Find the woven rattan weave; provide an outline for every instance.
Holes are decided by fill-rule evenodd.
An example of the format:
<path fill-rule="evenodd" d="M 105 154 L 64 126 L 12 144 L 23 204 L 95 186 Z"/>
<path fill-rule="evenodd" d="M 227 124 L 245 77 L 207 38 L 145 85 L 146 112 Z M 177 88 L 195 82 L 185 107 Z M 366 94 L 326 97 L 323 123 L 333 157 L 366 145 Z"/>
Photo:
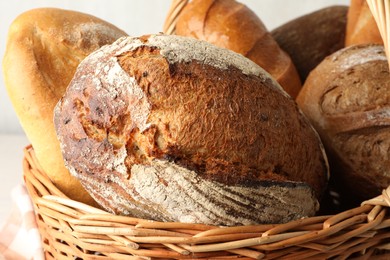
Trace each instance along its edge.
<path fill-rule="evenodd" d="M 390 188 L 384 191 L 382 195 L 364 203 L 359 207 L 334 215 L 313 217 L 299 220 L 284 224 L 226 227 L 209 226 L 200 224 L 168 223 L 156 222 L 144 219 L 113 215 L 102 210 L 69 199 L 54 186 L 40 167 L 31 146 L 26 148 L 23 164 L 26 185 L 35 207 L 37 222 L 44 247 L 46 259 L 151 259 L 155 258 L 168 259 L 192 259 L 196 258 L 219 259 L 233 258 L 248 259 L 324 259 L 328 258 L 341 259 L 353 258 L 366 259 L 390 259 Z"/>

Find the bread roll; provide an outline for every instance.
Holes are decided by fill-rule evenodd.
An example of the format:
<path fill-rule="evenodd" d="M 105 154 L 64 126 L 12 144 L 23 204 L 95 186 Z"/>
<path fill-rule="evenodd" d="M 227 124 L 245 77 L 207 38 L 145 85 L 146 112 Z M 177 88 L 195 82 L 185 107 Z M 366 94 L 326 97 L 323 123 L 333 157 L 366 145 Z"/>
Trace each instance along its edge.
<path fill-rule="evenodd" d="M 313 69 L 327 56 L 344 47 L 348 6 L 330 6 L 302 16 L 290 21 L 271 31 L 271 34 L 281 48 L 289 54 L 300 76 L 301 81 L 304 82 L 309 72 Z"/>
<path fill-rule="evenodd" d="M 383 41 L 376 23 L 374 18 L 367 4 L 366 0 L 351 0 L 349 9 L 348 14 L 346 34 L 345 45 L 346 46 L 371 43 L 383 44 Z"/>
<path fill-rule="evenodd" d="M 71 176 L 65 167 L 53 123 L 53 111 L 56 104 L 62 96 L 76 69 L 81 60 L 93 51 L 106 44 L 111 43 L 118 38 L 127 34 L 114 26 L 98 18 L 85 14 L 77 12 L 51 8 L 40 8 L 28 11 L 18 16 L 10 26 L 5 55 L 3 61 L 3 70 L 6 88 L 22 127 L 35 150 L 36 155 L 41 165 L 56 186 L 68 196 L 73 199 L 93 205 L 96 204 L 89 195 L 82 187 L 77 179 Z"/>
<path fill-rule="evenodd" d="M 301 81 L 293 63 L 290 58 L 278 45 L 257 15 L 246 6 L 233 0 L 192 0 L 184 9 L 178 18 L 176 26 L 176 34 L 184 36 L 192 37 L 212 43 L 218 46 L 232 50 L 245 56 L 255 62 L 272 75 L 294 99 L 301 88 Z"/>
<path fill-rule="evenodd" d="M 355 197 L 362 199 L 367 199 L 380 194 L 382 190 L 390 185 L 390 159 L 389 155 L 390 147 L 390 78 L 386 56 L 382 45 L 355 45 L 340 50 L 327 58 L 311 72 L 297 99 L 298 104 L 320 134 L 330 157 L 331 175 L 338 179 L 342 187 Z"/>
<path fill-rule="evenodd" d="M 314 214 L 318 206 L 318 201 L 327 182 L 327 161 L 318 136 L 306 119 L 299 111 L 296 104 L 268 74 L 253 62 L 236 53 L 193 38 L 164 35 L 152 35 L 138 38 L 125 37 L 87 57 L 80 65 L 66 93 L 55 109 L 55 125 L 65 159 L 70 170 L 100 204 L 110 212 L 163 221 L 191 222 L 222 225 L 284 222 Z"/>

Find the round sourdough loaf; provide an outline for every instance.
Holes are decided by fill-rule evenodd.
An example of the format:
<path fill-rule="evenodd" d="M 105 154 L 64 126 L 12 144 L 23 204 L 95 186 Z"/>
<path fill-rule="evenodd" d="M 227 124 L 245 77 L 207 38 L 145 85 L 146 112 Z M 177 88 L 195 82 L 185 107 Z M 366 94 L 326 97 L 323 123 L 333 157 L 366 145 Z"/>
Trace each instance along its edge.
<path fill-rule="evenodd" d="M 178 17 L 176 25 L 176 34 L 207 41 L 218 46 L 232 50 L 245 56 L 259 65 L 273 76 L 286 91 L 290 95 L 295 99 L 302 85 L 298 73 L 289 55 L 281 49 L 261 20 L 253 11 L 246 6 L 234 0 L 192 0 L 186 6 Z"/>
<path fill-rule="evenodd" d="M 102 20 L 87 14 L 55 8 L 40 8 L 27 11 L 16 18 L 10 26 L 5 55 L 3 61 L 3 69 L 5 85 L 14 108 L 21 124 L 29 140 L 34 148 L 37 158 L 43 169 L 58 188 L 72 199 L 93 205 L 97 205 L 84 189 L 77 179 L 70 175 L 64 164 L 58 140 L 55 132 L 53 120 L 53 112 L 55 106 L 64 93 L 80 61 L 93 51 L 104 45 L 112 42 L 126 34 L 116 27 Z"/>
<path fill-rule="evenodd" d="M 310 120 L 321 136 L 329 156 L 332 175 L 343 189 L 359 199 L 367 199 L 380 194 L 382 190 L 390 185 L 390 102 L 390 80 L 389 69 L 383 45 L 355 45 L 350 47 L 342 49 L 328 57 L 311 72 L 297 100 L 299 105 Z"/>
<path fill-rule="evenodd" d="M 318 206 L 318 200 L 327 182 L 327 160 L 318 136 L 295 103 L 267 73 L 253 62 L 238 54 L 195 39 L 177 36 L 151 35 L 136 38 L 125 37 L 91 54 L 80 65 L 66 93 L 55 108 L 55 125 L 67 166 L 99 203 L 110 212 L 163 221 L 191 222 L 224 225 L 284 222 L 314 214 Z"/>

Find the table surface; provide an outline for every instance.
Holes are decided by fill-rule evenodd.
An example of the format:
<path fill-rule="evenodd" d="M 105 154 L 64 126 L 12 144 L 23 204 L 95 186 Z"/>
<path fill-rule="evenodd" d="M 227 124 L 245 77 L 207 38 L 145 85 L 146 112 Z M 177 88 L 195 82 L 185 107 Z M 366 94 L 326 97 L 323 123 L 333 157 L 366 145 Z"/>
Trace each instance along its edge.
<path fill-rule="evenodd" d="M 6 220 L 11 211 L 13 204 L 11 194 L 12 189 L 19 184 L 23 182 L 22 159 L 23 161 L 23 150 L 29 143 L 29 142 L 25 135 L 10 135 L 0 134 L 0 202 L 0 225 Z"/>

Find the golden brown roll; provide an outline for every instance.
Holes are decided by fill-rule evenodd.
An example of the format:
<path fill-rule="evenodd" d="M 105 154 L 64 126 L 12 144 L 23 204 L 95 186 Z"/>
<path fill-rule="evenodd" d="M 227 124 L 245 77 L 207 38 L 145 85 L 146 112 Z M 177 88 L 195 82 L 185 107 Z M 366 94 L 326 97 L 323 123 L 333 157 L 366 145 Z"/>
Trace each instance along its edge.
<path fill-rule="evenodd" d="M 274 77 L 291 96 L 295 98 L 301 87 L 301 82 L 295 67 L 288 54 L 283 51 L 279 46 L 258 16 L 254 12 L 244 5 L 233 0 L 192 0 L 184 9 L 177 20 L 176 29 L 176 34 L 184 36 L 188 36 L 207 41 L 218 46 L 232 50 L 245 56 L 259 65 Z"/>
<path fill-rule="evenodd" d="M 346 33 L 345 46 L 347 46 L 370 43 L 383 44 L 383 41 L 376 23 L 374 18 L 366 1 L 367 0 L 351 0 L 349 9 L 348 13 Z"/>
<path fill-rule="evenodd" d="M 380 194 L 383 188 L 387 188 L 390 183 L 390 159 L 389 155 L 390 147 L 390 80 L 389 69 L 383 45 L 355 45 L 340 50 L 328 57 L 311 72 L 302 89 L 297 99 L 298 104 L 320 134 L 328 153 L 330 159 L 331 175 L 336 178 L 343 190 L 360 199 L 367 199 Z"/>
<path fill-rule="evenodd" d="M 327 160 L 318 136 L 296 105 L 295 101 L 262 69 L 250 60 L 232 51 L 188 37 L 161 35 L 152 35 L 139 38 L 125 37 L 89 55 L 80 65 L 66 93 L 57 106 L 55 112 L 55 124 L 65 160 L 70 170 L 100 204 L 110 212 L 164 221 L 177 221 L 227 225 L 283 222 L 315 214 L 319 200 L 327 182 Z"/>
<path fill-rule="evenodd" d="M 65 167 L 53 123 L 53 111 L 56 104 L 64 93 L 78 65 L 88 54 L 102 46 L 111 43 L 120 37 L 126 35 L 123 31 L 108 23 L 93 16 L 77 12 L 51 8 L 41 8 L 28 11 L 18 16 L 10 26 L 5 55 L 3 61 L 3 70 L 6 88 L 21 124 L 28 138 L 35 150 L 36 155 L 41 165 L 56 186 L 70 198 L 90 204 L 96 204 L 82 187 L 77 179 L 71 176 Z"/>

